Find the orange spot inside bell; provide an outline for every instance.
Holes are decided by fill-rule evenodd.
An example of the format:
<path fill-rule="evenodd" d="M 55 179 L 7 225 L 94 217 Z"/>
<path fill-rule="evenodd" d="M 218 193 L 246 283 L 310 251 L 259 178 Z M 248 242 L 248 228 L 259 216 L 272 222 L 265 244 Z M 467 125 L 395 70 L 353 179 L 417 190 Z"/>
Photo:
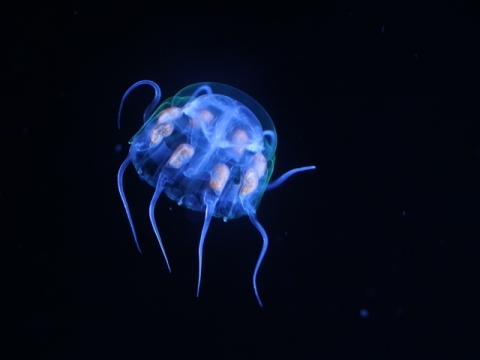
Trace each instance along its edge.
<path fill-rule="evenodd" d="M 217 165 L 212 173 L 210 183 L 209 181 L 209 185 L 216 193 L 220 193 L 222 192 L 229 177 L 230 171 L 227 165 L 223 164 L 218 164 L 220 165 Z"/>
<path fill-rule="evenodd" d="M 244 152 L 245 148 L 245 144 L 247 144 L 249 140 L 249 136 L 248 135 L 245 131 L 241 129 L 237 129 L 232 136 L 231 142 L 233 146 L 233 150 L 238 154 L 240 155 Z"/>
<path fill-rule="evenodd" d="M 157 123 L 161 123 L 169 121 L 173 121 L 177 119 L 182 116 L 182 111 L 180 108 L 176 107 L 169 107 L 171 108 L 167 108 L 161 112 L 158 118 Z"/>
<path fill-rule="evenodd" d="M 248 169 L 244 176 L 243 183 L 240 189 L 239 195 L 244 196 L 245 196 L 253 192 L 258 186 L 258 177 L 257 173 L 254 169 L 250 168 L 251 169 Z"/>
<path fill-rule="evenodd" d="M 194 149 L 191 145 L 184 143 L 178 146 L 166 164 L 174 168 L 179 168 L 190 160 L 194 154 Z"/>
<path fill-rule="evenodd" d="M 150 134 L 150 141 L 151 139 L 150 147 L 156 146 L 157 145 L 161 142 L 164 137 L 166 137 L 170 136 L 173 131 L 174 127 L 172 123 L 166 122 L 167 123 L 162 123 L 155 126 L 152 130 Z"/>
<path fill-rule="evenodd" d="M 266 159 L 262 153 L 256 153 L 253 158 L 253 167 L 257 174 L 259 178 L 263 177 L 264 176 L 266 171 L 267 165 Z"/>

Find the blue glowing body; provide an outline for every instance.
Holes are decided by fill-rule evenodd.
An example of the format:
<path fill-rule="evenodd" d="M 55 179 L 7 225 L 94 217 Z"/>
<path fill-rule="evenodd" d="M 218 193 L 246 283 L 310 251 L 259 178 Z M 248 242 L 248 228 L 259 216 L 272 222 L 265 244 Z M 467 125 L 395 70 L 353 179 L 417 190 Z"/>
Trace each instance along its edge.
<path fill-rule="evenodd" d="M 128 164 L 133 164 L 141 178 L 156 188 L 150 205 L 150 219 L 169 269 L 170 267 L 154 216 L 154 208 L 159 195 L 163 192 L 172 200 L 195 211 L 206 212 L 199 247 L 199 269 L 197 296 L 200 288 L 203 245 L 212 215 L 227 220 L 247 215 L 263 237 L 263 246 L 253 274 L 253 284 L 258 303 L 262 306 L 256 284 L 256 276 L 268 245 L 268 236 L 256 217 L 256 210 L 265 191 L 279 185 L 295 172 L 314 169 L 313 166 L 291 170 L 273 183 L 269 184 L 274 165 L 277 139 L 273 123 L 267 112 L 251 97 L 235 88 L 217 83 L 201 83 L 188 86 L 156 108 L 161 96 L 160 88 L 153 82 L 146 80 L 136 83 L 127 90 L 121 102 L 118 121 L 120 126 L 120 116 L 124 100 L 133 89 L 146 83 L 155 89 L 155 98 L 144 113 L 144 125 L 132 139 L 128 157 L 121 166 L 118 175 L 118 186 L 139 252 L 140 248 L 123 189 L 123 174 Z"/>

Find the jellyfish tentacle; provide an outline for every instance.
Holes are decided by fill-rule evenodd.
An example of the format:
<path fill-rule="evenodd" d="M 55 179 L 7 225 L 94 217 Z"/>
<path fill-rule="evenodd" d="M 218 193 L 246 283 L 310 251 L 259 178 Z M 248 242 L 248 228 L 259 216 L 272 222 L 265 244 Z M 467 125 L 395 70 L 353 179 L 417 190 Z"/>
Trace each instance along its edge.
<path fill-rule="evenodd" d="M 123 187 L 123 177 L 126 167 L 131 163 L 131 159 L 129 155 L 121 165 L 118 172 L 117 179 L 118 188 L 120 193 L 120 195 L 126 211 L 127 217 L 129 221 L 136 245 L 139 252 L 142 253 L 142 252 L 139 245 L 136 233 L 131 215 L 127 201 L 125 195 Z"/>
<path fill-rule="evenodd" d="M 133 90 L 139 86 L 147 84 L 153 87 L 155 91 L 154 99 L 152 101 L 146 109 L 144 113 L 143 118 L 144 124 L 148 120 L 159 102 L 161 97 L 161 91 L 159 86 L 155 82 L 148 80 L 143 80 L 137 82 L 130 87 L 125 93 L 122 98 L 119 109 L 118 116 L 118 127 L 120 130 L 120 122 L 121 114 L 123 106 L 125 100 L 132 90 Z"/>
<path fill-rule="evenodd" d="M 157 237 L 159 244 L 167 265 L 169 272 L 171 272 L 171 270 L 167 256 L 156 224 L 154 213 L 154 209 L 157 201 L 164 188 L 164 186 L 167 180 L 165 176 L 160 175 L 158 179 L 154 194 L 151 201 L 149 208 L 149 214 L 152 226 Z"/>
<path fill-rule="evenodd" d="M 203 91 L 204 91 L 209 95 L 211 95 L 213 93 L 211 87 L 207 85 L 202 85 L 204 86 L 201 86 L 194 92 L 190 98 L 190 99 L 194 99 L 197 98 L 198 94 Z"/>
<path fill-rule="evenodd" d="M 268 148 L 265 149 L 265 156 L 268 160 L 269 159 L 274 155 L 276 149 L 277 143 L 277 137 L 275 132 L 271 130 L 267 130 L 263 131 L 263 137 L 267 137 L 270 139 L 270 143 L 268 147 Z"/>
<path fill-rule="evenodd" d="M 255 212 L 250 212 L 249 215 L 250 220 L 257 229 L 261 234 L 263 239 L 263 244 L 262 249 L 258 258 L 255 268 L 253 276 L 253 285 L 255 294 L 258 302 L 261 307 L 263 307 L 261 300 L 258 293 L 256 280 L 259 268 L 262 262 L 268 247 L 268 237 L 264 229 L 256 217 Z"/>
<path fill-rule="evenodd" d="M 205 219 L 201 234 L 198 251 L 199 259 L 199 270 L 198 274 L 197 293 L 197 297 L 199 297 L 199 293 L 201 281 L 202 269 L 203 250 L 204 242 L 209 226 L 211 219 L 213 215 L 216 203 L 216 200 L 206 203 Z"/>
<path fill-rule="evenodd" d="M 305 166 L 307 167 L 296 168 L 289 171 L 282 175 L 281 177 L 267 185 L 266 191 L 274 189 L 284 183 L 288 178 L 297 173 L 310 170 L 313 170 L 317 167 L 313 166 Z"/>

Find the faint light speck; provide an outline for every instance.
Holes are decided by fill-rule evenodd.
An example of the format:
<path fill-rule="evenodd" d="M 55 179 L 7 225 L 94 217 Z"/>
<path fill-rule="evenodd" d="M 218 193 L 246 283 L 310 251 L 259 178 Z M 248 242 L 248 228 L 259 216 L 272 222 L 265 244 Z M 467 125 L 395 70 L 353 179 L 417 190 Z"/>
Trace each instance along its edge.
<path fill-rule="evenodd" d="M 364 318 L 368 318 L 369 317 L 369 313 L 368 310 L 364 309 L 362 309 L 359 311 L 359 315 Z"/>

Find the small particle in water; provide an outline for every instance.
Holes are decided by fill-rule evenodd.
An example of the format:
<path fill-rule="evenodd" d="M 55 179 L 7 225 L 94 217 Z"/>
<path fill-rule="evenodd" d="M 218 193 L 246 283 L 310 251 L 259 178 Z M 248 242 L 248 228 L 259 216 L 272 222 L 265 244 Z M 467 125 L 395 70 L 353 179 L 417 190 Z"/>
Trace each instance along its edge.
<path fill-rule="evenodd" d="M 368 318 L 369 317 L 369 313 L 368 310 L 364 309 L 362 309 L 359 311 L 359 315 L 364 318 Z"/>

